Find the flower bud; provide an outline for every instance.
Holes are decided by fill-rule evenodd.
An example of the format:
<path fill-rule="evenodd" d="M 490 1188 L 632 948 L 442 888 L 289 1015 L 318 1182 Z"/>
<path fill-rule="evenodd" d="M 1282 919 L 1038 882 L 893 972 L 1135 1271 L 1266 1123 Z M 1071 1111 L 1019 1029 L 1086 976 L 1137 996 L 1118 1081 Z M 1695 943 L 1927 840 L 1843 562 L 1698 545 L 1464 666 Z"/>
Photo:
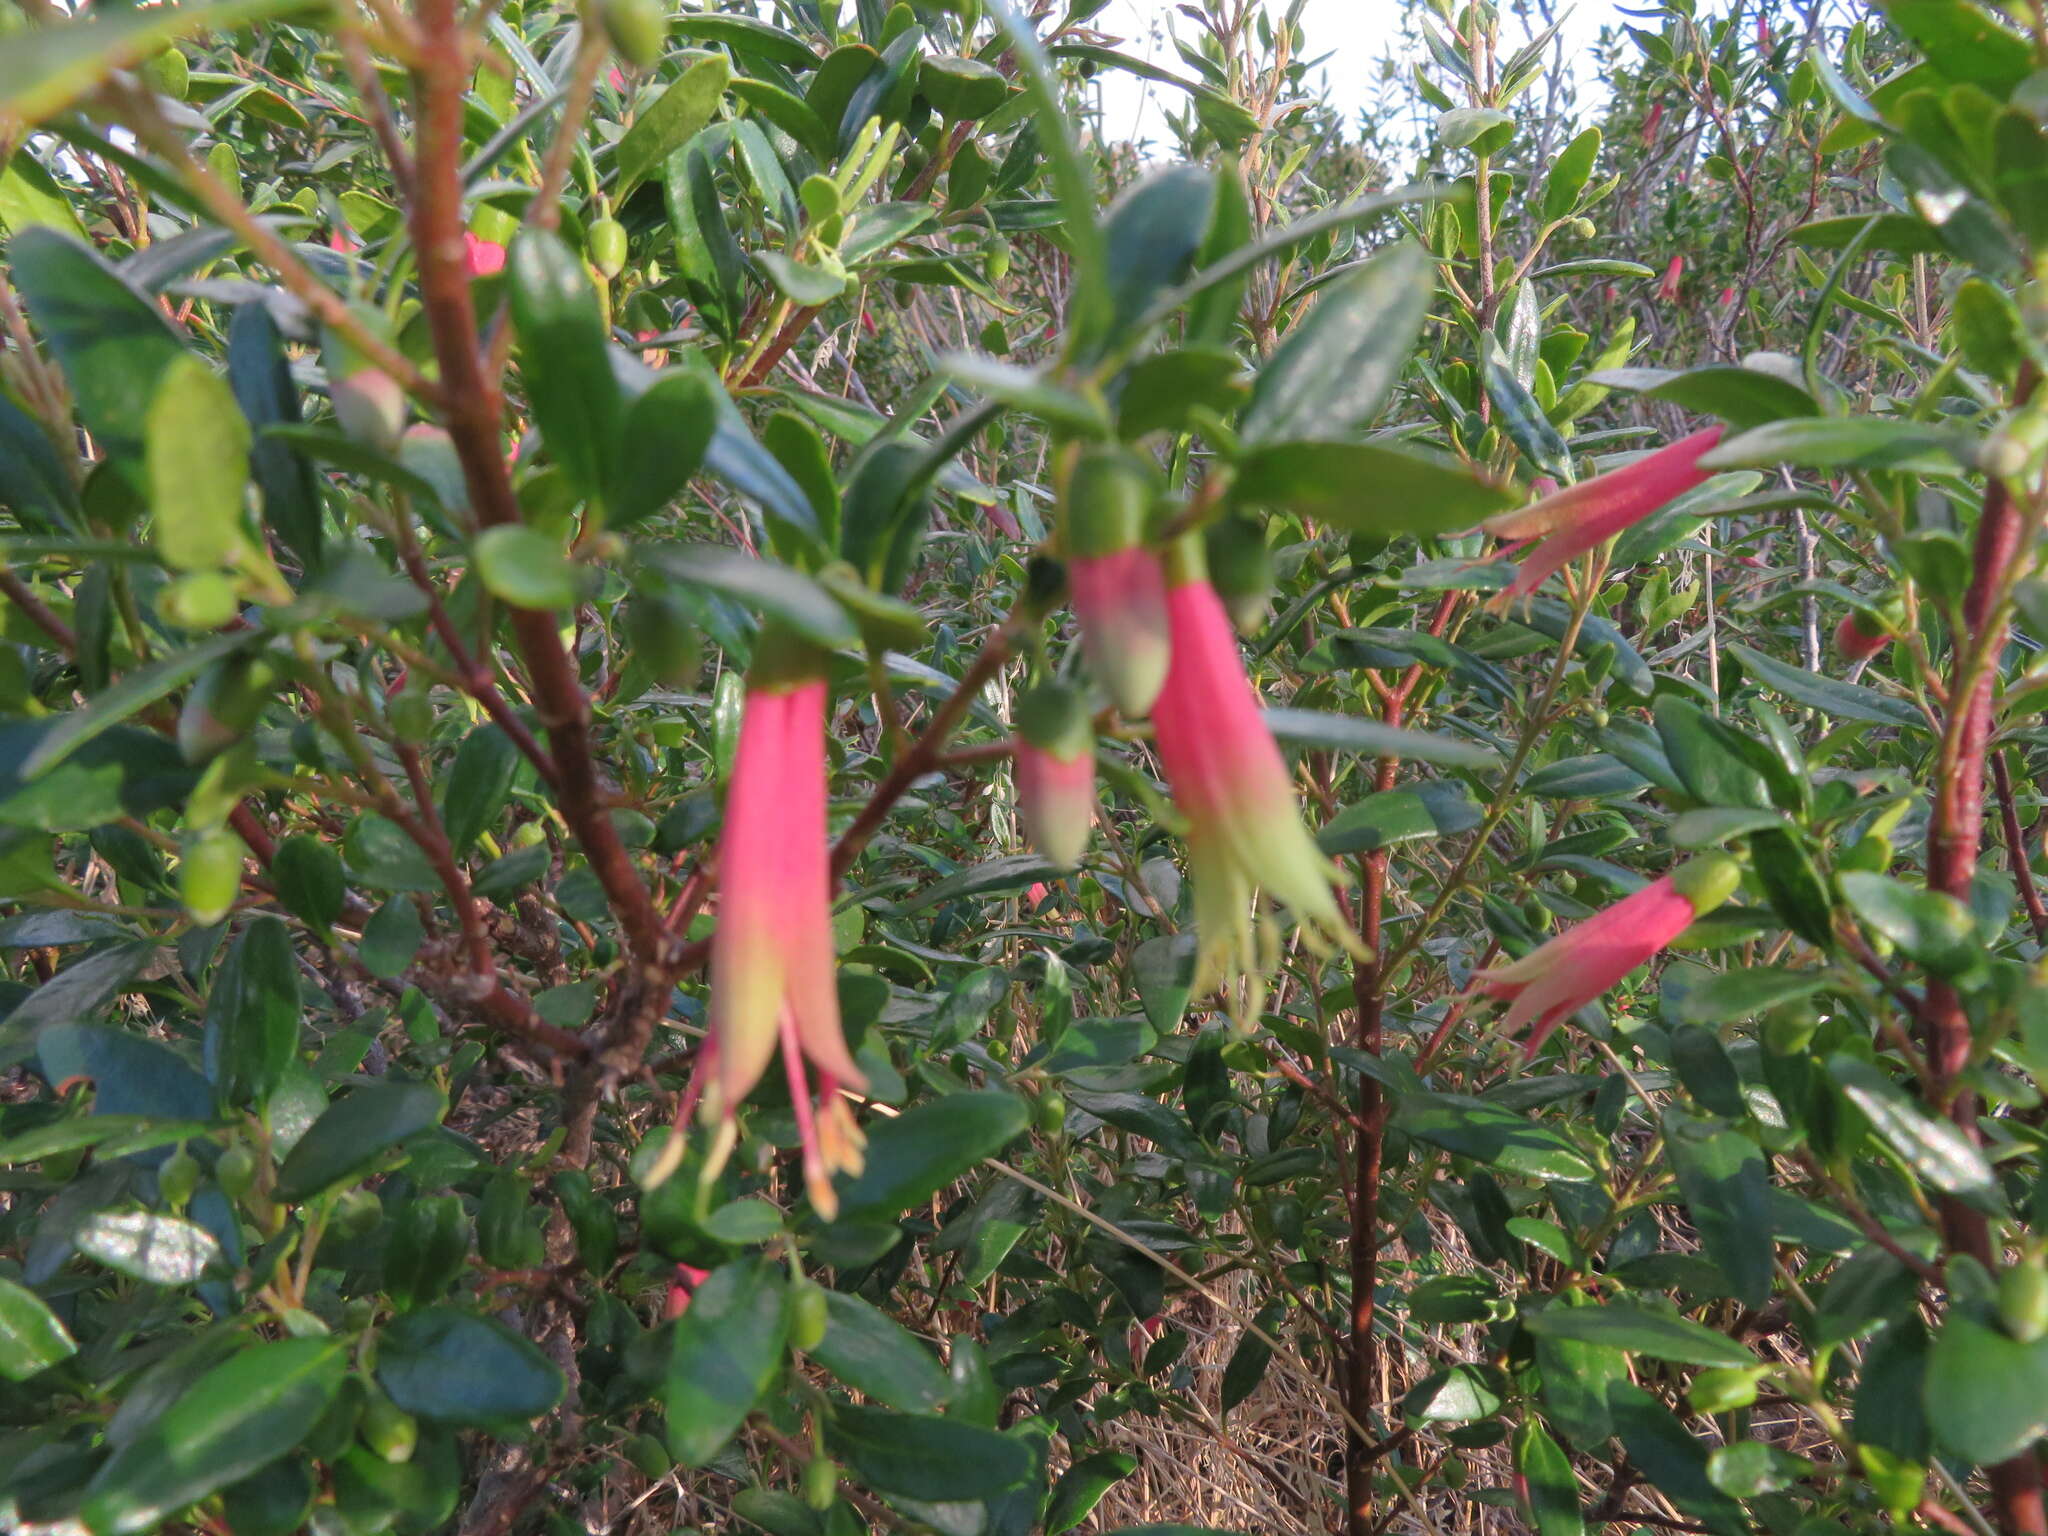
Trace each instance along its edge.
<path fill-rule="evenodd" d="M 1071 869 L 1084 854 L 1094 815 L 1094 732 L 1086 701 L 1078 691 L 1063 684 L 1047 682 L 1022 695 L 1016 706 L 1015 774 L 1020 811 L 1031 845 L 1049 861 Z"/>
<path fill-rule="evenodd" d="M 403 1464 L 410 1461 L 417 1446 L 418 1425 L 413 1416 L 401 1409 L 380 1391 L 371 1391 L 368 1395 L 357 1428 L 365 1444 L 388 1464 Z"/>
<path fill-rule="evenodd" d="M 189 1201 L 197 1186 L 201 1173 L 199 1162 L 181 1142 L 171 1156 L 159 1167 L 157 1175 L 159 1195 L 166 1207 L 173 1211 L 181 1211 Z"/>
<path fill-rule="evenodd" d="M 660 0 L 602 0 L 599 9 L 600 21 L 615 52 L 624 62 L 636 68 L 649 68 L 661 58 L 667 35 L 667 18 Z"/>
<path fill-rule="evenodd" d="M 2041 1254 L 2035 1254 L 2004 1270 L 1999 1278 L 1998 1293 L 2000 1314 L 2008 1333 L 2018 1342 L 2031 1345 L 2048 1335 L 2048 1263 Z"/>
<path fill-rule="evenodd" d="M 407 408 L 403 390 L 389 374 L 373 366 L 364 366 L 340 377 L 330 379 L 329 394 L 338 424 L 349 437 L 385 454 L 395 451 L 405 427 Z"/>
<path fill-rule="evenodd" d="M 209 926 L 227 916 L 240 894 L 246 848 L 239 837 L 223 827 L 203 833 L 187 843 L 179 870 L 180 897 L 190 916 L 199 926 Z"/>
<path fill-rule="evenodd" d="M 1869 659 L 1884 650 L 1891 642 L 1891 635 L 1880 626 L 1873 626 L 1872 620 L 1861 611 L 1853 610 L 1842 618 L 1834 631 L 1833 647 L 1840 660 L 1852 663 Z"/>
<path fill-rule="evenodd" d="M 1675 868 L 1670 876 L 1673 888 L 1691 903 L 1695 917 L 1703 916 L 1719 907 L 1734 895 L 1741 882 L 1741 864 L 1731 855 L 1715 851 L 1696 856 Z"/>
<path fill-rule="evenodd" d="M 607 280 L 615 279 L 626 265 L 628 253 L 628 241 L 626 229 L 617 219 L 607 217 L 595 221 L 587 232 L 587 251 L 592 266 Z"/>
<path fill-rule="evenodd" d="M 239 1202 L 253 1190 L 257 1171 L 255 1153 L 245 1142 L 237 1141 L 224 1150 L 215 1167 L 215 1180 L 230 1200 Z"/>
<path fill-rule="evenodd" d="M 1081 452 L 1067 479 L 1061 514 L 1061 532 L 1067 559 L 1071 601 L 1081 626 L 1084 652 L 1122 714 L 1135 719 L 1148 714 L 1164 683 L 1170 657 L 1164 574 L 1156 554 L 1145 545 L 1156 477 L 1143 461 L 1122 449 L 1091 447 Z"/>
<path fill-rule="evenodd" d="M 1688 1402 L 1698 1413 L 1709 1414 L 1726 1413 L 1750 1406 L 1757 1399 L 1759 1379 L 1766 1367 L 1725 1367 L 1703 1370 L 1694 1379 L 1687 1393 Z"/>
<path fill-rule="evenodd" d="M 823 1288 L 813 1280 L 803 1279 L 793 1284 L 790 1294 L 791 1317 L 790 1340 L 794 1347 L 802 1351 L 814 1350 L 825 1336 L 829 1322 L 828 1305 Z"/>

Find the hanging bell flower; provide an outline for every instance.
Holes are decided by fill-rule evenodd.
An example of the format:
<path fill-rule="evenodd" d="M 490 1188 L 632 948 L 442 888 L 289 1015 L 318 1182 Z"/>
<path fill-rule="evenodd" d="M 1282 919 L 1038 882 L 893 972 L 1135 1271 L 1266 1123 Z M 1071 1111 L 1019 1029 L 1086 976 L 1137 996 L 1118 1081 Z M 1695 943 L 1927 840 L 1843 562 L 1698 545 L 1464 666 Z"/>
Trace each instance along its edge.
<path fill-rule="evenodd" d="M 1019 809 L 1030 844 L 1048 860 L 1066 869 L 1077 865 L 1086 847 L 1095 812 L 1095 735 L 1085 696 L 1070 685 L 1048 681 L 1020 696 L 1014 711 L 1015 738 L 1013 762 Z"/>
<path fill-rule="evenodd" d="M 1169 660 L 1165 581 L 1158 555 L 1145 544 L 1156 477 L 1142 460 L 1122 449 L 1091 447 L 1081 451 L 1067 479 L 1061 514 L 1061 529 L 1072 606 L 1080 625 L 1083 651 L 1092 672 L 1103 683 L 1120 713 L 1130 719 L 1148 715 L 1165 679 Z"/>

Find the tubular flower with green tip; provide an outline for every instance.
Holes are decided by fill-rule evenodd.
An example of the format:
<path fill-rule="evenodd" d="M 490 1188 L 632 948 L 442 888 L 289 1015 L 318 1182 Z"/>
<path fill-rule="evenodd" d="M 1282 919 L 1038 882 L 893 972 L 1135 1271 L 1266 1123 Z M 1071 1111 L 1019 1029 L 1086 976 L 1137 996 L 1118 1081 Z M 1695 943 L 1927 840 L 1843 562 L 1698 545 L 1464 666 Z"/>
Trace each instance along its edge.
<path fill-rule="evenodd" d="M 1085 701 L 1074 689 L 1058 683 L 1043 683 L 1020 697 L 1015 708 L 1014 771 L 1019 809 L 1030 844 L 1049 861 L 1069 870 L 1077 865 L 1086 847 L 1095 812 L 1094 732 Z"/>
<path fill-rule="evenodd" d="M 1168 555 L 1174 578 L 1166 596 L 1172 646 L 1170 667 L 1154 712 L 1155 744 L 1176 804 L 1189 821 L 1188 844 L 1199 937 L 1196 986 L 1204 991 L 1237 974 L 1253 979 L 1255 1012 L 1257 978 L 1274 963 L 1274 931 L 1262 917 L 1255 923 L 1254 902 L 1262 893 L 1287 905 L 1306 943 L 1319 954 L 1338 946 L 1361 952 L 1333 893 L 1334 868 L 1318 849 L 1298 814 L 1291 774 L 1262 716 L 1260 703 L 1242 664 L 1235 631 L 1221 599 L 1207 581 L 1199 538 L 1183 538 Z"/>
<path fill-rule="evenodd" d="M 1687 861 L 1657 880 L 1554 937 L 1522 959 L 1475 974 L 1468 992 L 1511 1001 L 1501 1026 L 1508 1035 L 1534 1021 L 1524 1047 L 1524 1061 L 1533 1055 L 1564 1018 L 1601 995 L 1668 945 L 1697 918 L 1726 902 L 1740 883 L 1740 867 L 1730 855 L 1710 852 Z"/>
<path fill-rule="evenodd" d="M 1713 471 L 1702 469 L 1697 461 L 1720 441 L 1723 429 L 1714 426 L 1614 470 L 1551 493 L 1527 507 L 1495 517 L 1480 526 L 1509 546 L 1501 553 L 1512 554 L 1533 543 L 1536 547 L 1520 564 L 1514 583 L 1496 600 L 1505 604 L 1532 595 L 1552 574 L 1709 479 Z"/>
<path fill-rule="evenodd" d="M 840 1089 L 867 1086 L 847 1049 L 841 1025 L 831 918 L 824 737 L 826 693 L 822 655 L 801 641 L 768 632 L 760 642 L 746 695 L 718 859 L 719 899 L 712 945 L 709 1038 L 698 1067 L 704 1121 L 719 1128 L 710 1168 L 720 1166 L 736 1135 L 736 1109 L 754 1087 L 780 1044 L 803 1148 L 805 1177 L 812 1204 L 827 1220 L 837 1211 L 831 1176 L 860 1171 L 862 1138 Z M 817 1075 L 815 1103 L 804 1072 L 806 1061 Z"/>
<path fill-rule="evenodd" d="M 1141 719 L 1152 709 L 1168 670 L 1168 629 L 1165 576 L 1158 555 L 1144 544 L 1154 478 L 1146 465 L 1124 450 L 1091 448 L 1082 452 L 1069 471 L 1062 500 L 1061 533 L 1072 606 L 1079 623 L 1084 656 L 1122 715 Z"/>

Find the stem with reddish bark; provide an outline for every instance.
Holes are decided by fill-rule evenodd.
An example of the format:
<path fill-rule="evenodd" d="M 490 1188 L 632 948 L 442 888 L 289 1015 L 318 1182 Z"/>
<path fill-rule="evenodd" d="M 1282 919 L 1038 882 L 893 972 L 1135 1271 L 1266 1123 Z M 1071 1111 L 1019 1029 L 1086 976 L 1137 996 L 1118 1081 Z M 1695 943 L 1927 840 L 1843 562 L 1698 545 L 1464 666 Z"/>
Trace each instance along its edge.
<path fill-rule="evenodd" d="M 1927 887 L 1967 903 L 1974 880 L 1982 842 L 1986 764 L 1998 659 L 2007 639 L 2005 597 L 2031 521 L 2001 478 L 1989 480 L 1975 533 L 1972 580 L 1963 605 L 1964 632 L 1957 637 L 1948 693 L 1950 714 L 1941 747 L 1928 838 Z M 1945 977 L 1930 977 L 1919 1011 L 1920 1034 L 1939 1102 L 1963 1135 L 1979 1141 L 1976 1095 L 1958 1082 L 1970 1063 L 1973 1046 L 1971 1021 L 1960 995 Z M 2031 1450 L 1987 1469 L 1996 1523 L 2005 1536 L 2048 1536 L 2048 1510 L 2044 1510 L 2041 1463 Z M 1942 1196 L 1939 1209 L 1948 1250 L 1968 1254 L 1988 1268 L 1997 1264 L 1988 1218 L 1953 1196 Z M 2030 395 L 2037 380 L 2030 376 L 2020 381 L 2019 398 Z"/>

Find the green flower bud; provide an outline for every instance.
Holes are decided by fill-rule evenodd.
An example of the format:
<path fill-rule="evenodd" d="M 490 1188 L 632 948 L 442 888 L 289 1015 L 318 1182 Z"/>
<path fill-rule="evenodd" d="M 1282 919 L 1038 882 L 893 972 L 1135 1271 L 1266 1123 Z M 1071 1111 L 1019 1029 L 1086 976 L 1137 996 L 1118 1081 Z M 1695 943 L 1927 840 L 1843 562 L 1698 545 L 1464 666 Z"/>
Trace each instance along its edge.
<path fill-rule="evenodd" d="M 2048 1264 L 2040 1254 L 2035 1254 L 2004 1270 L 1999 1278 L 1998 1295 L 2000 1314 L 2008 1333 L 2021 1344 L 2034 1344 L 2048 1334 Z"/>
<path fill-rule="evenodd" d="M 157 1177 L 159 1195 L 166 1207 L 175 1212 L 183 1210 L 196 1188 L 201 1175 L 200 1165 L 182 1141 L 171 1156 L 159 1167 Z"/>
<path fill-rule="evenodd" d="M 814 1281 L 803 1278 L 792 1285 L 790 1293 L 790 1343 L 799 1351 L 813 1350 L 824 1339 L 829 1319 L 827 1300 L 823 1288 Z"/>
<path fill-rule="evenodd" d="M 357 1429 L 364 1443 L 388 1464 L 405 1464 L 412 1458 L 418 1442 L 418 1423 L 412 1416 L 399 1408 L 379 1390 L 369 1392 Z"/>
<path fill-rule="evenodd" d="M 636 68 L 648 68 L 660 60 L 665 45 L 668 27 L 666 12 L 659 0 L 602 0 L 599 9 L 600 21 L 614 50 L 623 61 Z"/>
<path fill-rule="evenodd" d="M 1715 852 L 1699 855 L 1674 869 L 1670 877 L 1674 888 L 1692 904 L 1696 917 L 1716 909 L 1734 895 L 1741 883 L 1741 864 L 1732 855 Z"/>
<path fill-rule="evenodd" d="M 236 1141 L 224 1151 L 215 1166 L 215 1180 L 230 1200 L 239 1202 L 249 1195 L 254 1188 L 257 1171 L 256 1157 L 252 1149 L 244 1142 Z"/>
<path fill-rule="evenodd" d="M 615 218 L 605 217 L 593 222 L 587 231 L 587 252 L 592 266 L 607 280 L 616 278 L 626 265 L 628 254 L 628 237 L 624 226 Z"/>
<path fill-rule="evenodd" d="M 186 844 L 179 870 L 179 894 L 193 921 L 205 927 L 226 917 L 240 894 L 246 848 L 239 837 L 223 827 L 200 834 Z"/>

